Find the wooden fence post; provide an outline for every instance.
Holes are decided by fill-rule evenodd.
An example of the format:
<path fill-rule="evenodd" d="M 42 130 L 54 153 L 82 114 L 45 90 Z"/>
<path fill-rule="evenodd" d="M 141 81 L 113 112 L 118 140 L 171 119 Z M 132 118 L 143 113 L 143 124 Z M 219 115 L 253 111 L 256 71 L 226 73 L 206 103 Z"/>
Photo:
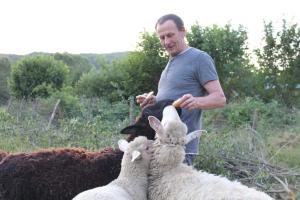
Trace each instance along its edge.
<path fill-rule="evenodd" d="M 49 130 L 50 127 L 55 115 L 57 109 L 60 102 L 60 99 L 58 99 L 56 103 L 50 118 L 48 124 L 48 125 L 46 129 L 47 130 Z"/>
<path fill-rule="evenodd" d="M 252 135 L 251 136 L 251 140 L 250 149 L 249 149 L 252 153 L 255 149 L 256 143 L 256 137 L 257 137 L 256 133 L 258 122 L 258 112 L 256 108 L 253 113 L 252 122 L 251 126 L 250 131 Z"/>
<path fill-rule="evenodd" d="M 135 118 L 134 113 L 135 107 L 134 98 L 135 97 L 131 96 L 129 98 L 130 103 L 129 108 L 129 123 L 132 124 L 135 122 Z"/>
<path fill-rule="evenodd" d="M 19 107 L 19 110 L 17 114 L 17 119 L 16 120 L 18 125 L 19 121 L 19 117 L 20 119 L 22 115 L 23 103 L 25 99 L 25 95 L 21 100 Z"/>
<path fill-rule="evenodd" d="M 10 97 L 8 103 L 7 108 L 6 106 L 6 110 L 8 113 L 11 106 L 12 102 L 12 97 Z"/>

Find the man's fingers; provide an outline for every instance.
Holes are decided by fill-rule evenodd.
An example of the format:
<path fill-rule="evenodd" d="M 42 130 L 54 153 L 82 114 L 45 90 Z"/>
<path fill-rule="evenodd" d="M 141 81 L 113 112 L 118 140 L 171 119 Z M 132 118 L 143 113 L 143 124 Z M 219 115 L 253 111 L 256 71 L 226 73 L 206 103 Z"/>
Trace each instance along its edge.
<path fill-rule="evenodd" d="M 181 103 L 180 107 L 187 109 L 191 109 L 190 108 L 193 102 L 193 96 L 190 94 L 186 94 L 184 95 L 179 99 L 181 99 Z"/>
<path fill-rule="evenodd" d="M 154 92 L 152 91 L 148 93 L 145 93 L 141 95 L 136 96 L 136 100 L 138 104 L 139 102 L 141 105 L 141 106 L 146 104 L 150 102 L 151 99 L 153 99 L 153 96 Z"/>
<path fill-rule="evenodd" d="M 141 103 L 146 99 L 147 93 L 145 93 L 141 95 L 137 95 L 136 97 L 136 101 L 137 103 Z"/>
<path fill-rule="evenodd" d="M 147 99 L 151 98 L 154 93 L 152 90 L 151 92 L 150 92 L 146 95 L 146 99 Z"/>
<path fill-rule="evenodd" d="M 178 99 L 171 104 L 176 108 L 177 108 L 181 107 L 181 103 L 184 101 L 180 98 Z"/>
<path fill-rule="evenodd" d="M 136 102 L 138 103 L 142 103 L 144 100 L 145 99 L 141 97 L 137 97 L 139 98 L 136 98 Z"/>

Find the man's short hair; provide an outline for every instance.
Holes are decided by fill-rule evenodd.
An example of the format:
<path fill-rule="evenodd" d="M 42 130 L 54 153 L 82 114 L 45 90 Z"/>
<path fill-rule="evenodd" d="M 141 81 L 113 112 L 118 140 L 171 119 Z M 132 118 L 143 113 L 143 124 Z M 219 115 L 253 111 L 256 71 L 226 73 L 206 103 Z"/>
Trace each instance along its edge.
<path fill-rule="evenodd" d="M 170 20 L 174 21 L 174 22 L 176 25 L 179 31 L 180 30 L 183 28 L 184 28 L 184 24 L 181 18 L 178 16 L 174 14 L 166 14 L 168 15 L 164 15 L 157 20 L 155 27 L 156 30 L 157 26 L 162 24 L 168 20 Z"/>

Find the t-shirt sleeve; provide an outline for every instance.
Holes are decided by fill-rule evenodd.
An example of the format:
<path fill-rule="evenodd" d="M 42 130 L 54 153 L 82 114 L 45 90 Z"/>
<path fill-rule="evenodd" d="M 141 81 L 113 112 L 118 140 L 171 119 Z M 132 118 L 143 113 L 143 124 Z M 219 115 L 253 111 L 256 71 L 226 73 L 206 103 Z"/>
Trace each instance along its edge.
<path fill-rule="evenodd" d="M 219 79 L 213 59 L 207 53 L 203 53 L 199 56 L 198 60 L 197 69 L 197 78 L 201 85 L 205 85 L 208 81 L 217 80 Z"/>

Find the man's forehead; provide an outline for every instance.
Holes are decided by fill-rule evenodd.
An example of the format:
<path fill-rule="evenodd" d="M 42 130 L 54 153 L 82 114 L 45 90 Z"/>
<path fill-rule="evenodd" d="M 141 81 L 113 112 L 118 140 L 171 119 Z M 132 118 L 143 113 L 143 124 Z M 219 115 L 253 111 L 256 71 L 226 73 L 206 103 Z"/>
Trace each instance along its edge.
<path fill-rule="evenodd" d="M 175 21 L 169 20 L 165 21 L 164 23 L 160 24 L 157 25 L 156 30 L 157 33 L 164 32 L 173 32 L 178 31 L 176 24 L 173 22 Z"/>

